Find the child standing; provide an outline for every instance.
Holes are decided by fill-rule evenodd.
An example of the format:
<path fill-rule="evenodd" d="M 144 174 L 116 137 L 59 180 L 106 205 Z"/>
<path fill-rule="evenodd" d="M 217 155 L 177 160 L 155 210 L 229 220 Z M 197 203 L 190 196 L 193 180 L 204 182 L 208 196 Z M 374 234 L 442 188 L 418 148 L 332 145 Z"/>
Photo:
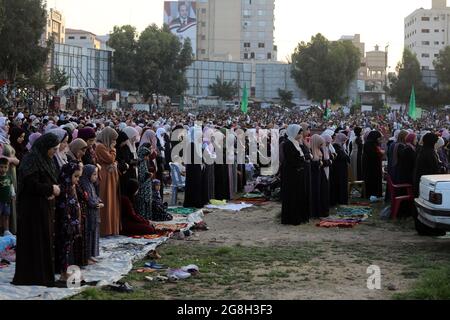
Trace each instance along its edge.
<path fill-rule="evenodd" d="M 153 181 L 153 187 L 152 210 L 152 221 L 158 222 L 169 221 L 173 220 L 173 217 L 167 211 L 168 207 L 168 203 L 163 203 L 160 193 L 161 185 L 161 181 L 156 179 L 154 180 Z"/>
<path fill-rule="evenodd" d="M 88 261 L 90 265 L 99 262 L 94 258 L 99 256 L 100 220 L 100 209 L 104 207 L 102 201 L 98 196 L 96 189 L 96 185 L 98 178 L 98 168 L 93 165 L 86 165 L 83 169 L 83 173 L 80 179 L 80 185 L 87 205 L 86 226 L 86 248 L 88 255 Z"/>
<path fill-rule="evenodd" d="M 15 196 L 15 192 L 13 184 L 11 177 L 7 174 L 9 169 L 9 160 L 5 158 L 0 158 L 0 209 L 1 225 L 4 231 L 4 236 L 9 236 L 13 234 L 9 230 L 10 221 L 9 220 L 11 213 L 11 203 Z"/>

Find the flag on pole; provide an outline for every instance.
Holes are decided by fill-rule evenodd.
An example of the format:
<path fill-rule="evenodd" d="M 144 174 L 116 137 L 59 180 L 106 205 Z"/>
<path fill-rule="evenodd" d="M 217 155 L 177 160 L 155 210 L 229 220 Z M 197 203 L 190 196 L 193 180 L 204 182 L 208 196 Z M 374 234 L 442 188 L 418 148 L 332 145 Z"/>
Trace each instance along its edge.
<path fill-rule="evenodd" d="M 243 113 L 247 114 L 248 112 L 248 101 L 249 103 L 248 90 L 245 82 L 244 86 L 242 99 L 241 104 L 241 109 Z"/>
<path fill-rule="evenodd" d="M 411 97 L 410 96 L 409 111 L 409 116 L 414 120 L 418 119 L 417 118 L 416 101 L 415 95 L 415 91 L 414 86 L 412 86 Z"/>

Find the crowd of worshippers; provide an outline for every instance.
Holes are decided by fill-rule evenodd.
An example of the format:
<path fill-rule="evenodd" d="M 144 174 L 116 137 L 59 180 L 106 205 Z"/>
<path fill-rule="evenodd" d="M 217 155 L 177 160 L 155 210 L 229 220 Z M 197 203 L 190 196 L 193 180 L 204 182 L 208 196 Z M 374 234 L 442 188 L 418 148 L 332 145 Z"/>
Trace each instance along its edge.
<path fill-rule="evenodd" d="M 67 279 L 67 268 L 73 264 L 81 267 L 99 262 L 99 238 L 120 235 L 131 236 L 157 233 L 151 222 L 172 220 L 167 204 L 164 200 L 164 191 L 170 184 L 170 171 L 175 164 L 185 183 L 184 207 L 201 208 L 212 199 L 231 200 L 244 191 L 247 182 L 246 165 L 236 162 L 235 155 L 225 152 L 229 147 L 236 146 L 240 139 L 231 140 L 232 145 L 214 143 L 214 137 L 243 129 L 259 136 L 261 129 L 279 130 L 281 167 L 278 173 L 282 182 L 283 224 L 301 224 L 312 218 L 326 216 L 330 206 L 348 203 L 347 181 L 351 179 L 365 180 L 367 196 L 382 197 L 382 161 L 386 156 L 382 149 L 384 132 L 393 128 L 391 122 L 385 116 L 363 117 L 350 117 L 347 123 L 345 117 L 337 115 L 334 119 L 339 128 L 328 129 L 321 135 L 312 134 L 310 124 L 288 125 L 298 120 L 307 119 L 315 131 L 319 126 L 332 128 L 330 121 L 323 122 L 320 115 L 270 110 L 252 110 L 247 116 L 231 111 L 191 113 L 174 111 L 163 111 L 153 114 L 138 112 L 64 112 L 32 115 L 26 112 L 13 112 L 0 119 L 0 201 L 1 231 L 6 235 L 17 234 L 16 273 L 12 284 L 54 286 L 57 274 L 62 282 Z M 390 174 L 395 181 L 417 183 L 421 175 L 439 173 L 448 169 L 448 131 L 423 134 L 419 138 L 410 130 L 397 132 L 392 143 L 386 148 Z M 188 146 L 184 163 L 173 163 L 172 150 L 184 140 Z M 197 153 L 214 160 L 220 155 L 222 161 L 205 161 L 200 164 L 188 159 Z M 174 140 L 171 135 L 179 129 L 185 129 L 186 136 Z M 201 143 L 195 143 L 194 128 L 201 128 L 202 138 Z M 356 120 L 371 127 L 363 130 L 355 126 Z M 256 166 L 264 155 L 271 156 L 269 147 L 258 159 Z M 446 120 L 439 117 L 438 122 L 442 124 Z M 416 159 L 415 163 L 404 159 Z"/>
<path fill-rule="evenodd" d="M 328 129 L 324 133 L 311 135 L 311 129 L 306 122 L 300 125 L 294 124 L 287 127 L 285 136 L 281 138 L 280 151 L 281 165 L 282 223 L 293 225 L 308 223 L 312 219 L 328 218 L 330 208 L 339 205 L 349 205 L 349 181 L 363 181 L 365 185 L 365 198 L 378 200 L 383 198 L 383 182 L 389 176 L 394 184 L 412 184 L 416 198 L 419 196 L 420 178 L 425 175 L 447 174 L 450 169 L 449 161 L 450 157 L 449 139 L 450 135 L 447 129 L 442 129 L 437 132 L 424 131 L 417 134 L 413 129 L 395 131 L 392 137 L 384 137 L 379 131 L 368 128 L 363 130 L 361 127 Z M 418 218 L 414 208 L 405 214 Z M 386 200 L 389 192 L 385 192 Z M 387 166 L 382 165 L 387 162 Z"/>

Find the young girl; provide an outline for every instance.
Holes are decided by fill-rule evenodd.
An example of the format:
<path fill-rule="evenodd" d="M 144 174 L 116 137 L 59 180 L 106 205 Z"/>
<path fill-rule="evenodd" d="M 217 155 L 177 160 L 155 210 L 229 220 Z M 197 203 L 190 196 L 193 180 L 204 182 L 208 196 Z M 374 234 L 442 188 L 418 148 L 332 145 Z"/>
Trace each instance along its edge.
<path fill-rule="evenodd" d="M 80 220 L 81 216 L 80 205 L 77 197 L 76 190 L 82 171 L 79 163 L 72 162 L 62 166 L 59 180 L 61 192 L 56 201 L 56 230 L 57 234 L 56 249 L 57 256 L 56 271 L 61 273 L 61 281 L 66 281 L 68 277 L 67 272 L 67 268 L 74 263 L 74 256 L 73 247 L 75 239 L 80 236 Z"/>
<path fill-rule="evenodd" d="M 87 206 L 86 229 L 86 247 L 89 265 L 98 262 L 95 258 L 99 256 L 99 241 L 100 235 L 99 231 L 100 225 L 100 214 L 99 210 L 104 207 L 104 205 L 98 195 L 96 189 L 96 185 L 98 178 L 98 168 L 92 164 L 84 166 L 82 177 L 80 179 L 80 184 Z"/>
<path fill-rule="evenodd" d="M 163 203 L 161 196 L 160 197 L 161 181 L 156 179 L 154 180 L 153 181 L 153 187 L 152 210 L 152 221 L 159 222 L 165 221 L 169 221 L 173 220 L 173 217 L 167 211 L 168 207 L 168 203 Z"/>

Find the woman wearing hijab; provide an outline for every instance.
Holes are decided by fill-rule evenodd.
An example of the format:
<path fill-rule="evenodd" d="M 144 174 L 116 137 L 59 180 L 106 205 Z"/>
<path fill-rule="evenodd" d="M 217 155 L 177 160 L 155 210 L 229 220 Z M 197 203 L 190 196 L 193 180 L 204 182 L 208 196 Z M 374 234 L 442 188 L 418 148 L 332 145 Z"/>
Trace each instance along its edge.
<path fill-rule="evenodd" d="M 55 230 L 55 197 L 60 195 L 55 165 L 52 159 L 58 148 L 60 141 L 54 134 L 46 134 L 35 142 L 31 151 L 25 156 L 19 169 L 18 180 L 18 224 L 16 258 L 16 267 L 13 285 L 40 286 L 54 286 L 55 262 L 54 234 Z"/>
<path fill-rule="evenodd" d="M 312 218 L 319 219 L 319 218 L 328 216 L 329 208 L 328 204 L 329 202 L 329 187 L 325 171 L 325 167 L 326 165 L 324 157 L 323 149 L 325 145 L 325 139 L 317 134 L 312 136 L 311 141 L 311 149 L 313 157 L 311 164 L 311 187 L 312 201 L 311 205 L 312 209 Z"/>
<path fill-rule="evenodd" d="M 153 160 L 156 156 L 156 152 L 153 152 L 148 148 L 144 145 L 139 148 L 138 155 L 138 175 L 139 189 L 135 202 L 134 198 L 130 199 L 134 203 L 136 204 L 135 207 L 136 212 L 143 218 L 147 220 L 151 220 L 152 216 L 152 179 L 153 175 L 148 166 L 149 161 Z"/>
<path fill-rule="evenodd" d="M 66 130 L 58 128 L 54 129 L 52 129 L 47 132 L 50 133 L 54 134 L 58 137 L 60 144 L 59 143 L 59 148 L 54 157 L 54 160 L 56 167 L 58 175 L 63 165 L 67 164 L 68 162 L 67 154 L 69 150 L 68 147 L 69 136 Z"/>
<path fill-rule="evenodd" d="M 141 215 L 137 214 L 135 210 L 134 201 L 136 197 L 139 192 L 141 186 L 137 180 L 132 179 L 128 181 L 126 189 L 121 198 L 121 211 L 122 229 L 121 234 L 127 236 L 137 236 L 154 234 L 156 233 L 155 229 L 151 226 L 150 221 Z M 139 151 L 143 152 L 141 148 Z M 150 183 L 151 185 L 151 178 Z"/>
<path fill-rule="evenodd" d="M 116 149 L 117 149 L 117 154 L 116 158 L 118 165 L 119 174 L 120 182 L 120 187 L 121 193 L 126 187 L 127 181 L 132 178 L 133 172 L 133 168 L 131 162 L 134 161 L 134 157 L 130 150 L 128 146 L 129 140 L 128 136 L 124 131 L 120 131 L 118 134 Z"/>
<path fill-rule="evenodd" d="M 398 184 L 413 184 L 414 178 L 413 178 L 416 159 L 416 154 L 417 136 L 413 133 L 409 133 L 405 140 L 406 144 L 405 147 L 400 150 L 398 154 L 398 162 L 397 166 L 398 172 Z"/>
<path fill-rule="evenodd" d="M 217 157 L 217 160 L 214 164 L 214 186 L 215 198 L 218 200 L 231 200 L 230 185 L 230 179 L 229 172 L 226 155 L 227 151 L 226 144 L 225 129 L 221 129 L 216 131 L 211 141 Z"/>
<path fill-rule="evenodd" d="M 163 182 L 163 173 L 164 169 L 161 155 L 157 147 L 157 138 L 156 133 L 152 130 L 147 128 L 143 134 L 141 139 L 140 146 L 144 145 L 149 143 L 151 147 L 150 148 L 152 152 L 155 151 L 156 153 L 156 158 L 150 161 L 149 165 L 150 169 L 154 174 L 154 179 L 158 179 L 162 182 L 160 192 L 162 200 L 163 198 L 163 191 L 164 187 Z"/>
<path fill-rule="evenodd" d="M 202 149 L 204 157 L 204 163 L 202 175 L 202 202 L 207 205 L 210 201 L 210 200 L 215 198 L 214 188 L 215 186 L 214 175 L 214 164 L 216 157 L 214 147 L 211 140 L 213 139 L 213 130 L 208 127 L 203 130 L 203 145 Z"/>
<path fill-rule="evenodd" d="M 449 165 L 447 155 L 444 149 L 445 145 L 446 144 L 444 139 L 441 137 L 440 136 L 435 146 L 436 152 L 438 156 L 440 163 L 441 173 L 443 174 L 447 174 Z"/>
<path fill-rule="evenodd" d="M 100 231 L 101 236 L 119 235 L 120 231 L 120 213 L 119 190 L 119 178 L 116 160 L 116 150 L 115 148 L 118 135 L 116 131 L 110 127 L 106 127 L 101 131 L 97 137 L 96 156 L 98 163 L 101 167 L 100 174 L 100 184 L 99 189 L 101 198 L 106 206 L 100 211 L 101 222 Z"/>
<path fill-rule="evenodd" d="M 98 176 L 98 167 L 90 164 L 84 166 L 82 175 L 80 179 L 80 188 L 82 192 L 83 200 L 86 204 L 86 223 L 84 232 L 85 236 L 85 245 L 86 255 L 89 264 L 97 263 L 96 257 L 100 255 L 99 249 L 100 229 L 100 215 L 99 210 L 105 206 L 98 196 L 96 188 Z"/>
<path fill-rule="evenodd" d="M 350 162 L 354 181 L 362 181 L 362 159 L 363 147 L 363 143 L 361 135 L 363 129 L 357 126 L 354 130 L 355 137 L 354 137 L 349 146 Z"/>
<path fill-rule="evenodd" d="M 391 170 L 392 176 L 391 176 L 393 183 L 398 184 L 400 179 L 399 174 L 400 176 L 398 165 L 399 167 L 399 154 L 403 151 L 406 146 L 406 137 L 407 137 L 409 133 L 405 130 L 401 130 L 398 135 L 397 140 L 397 141 L 393 147 L 391 163 Z"/>
<path fill-rule="evenodd" d="M 382 197 L 382 183 L 383 177 L 382 162 L 384 154 L 380 147 L 381 143 L 382 136 L 380 132 L 376 131 L 372 131 L 368 136 L 365 145 L 364 143 L 363 164 L 363 174 L 365 183 L 366 191 L 366 197 L 369 198 L 373 196 L 380 198 Z"/>
<path fill-rule="evenodd" d="M 15 153 L 15 155 L 19 161 L 21 161 L 26 152 L 25 143 L 25 135 L 26 135 L 25 131 L 21 128 L 17 127 L 13 127 L 11 130 L 10 141 L 11 141 L 11 145 L 14 149 Z"/>
<path fill-rule="evenodd" d="M 86 152 L 82 159 L 83 164 L 86 165 L 96 165 L 95 150 L 95 144 L 96 134 L 94 129 L 89 127 L 81 128 L 78 132 L 78 139 L 82 139 L 86 142 L 88 147 Z"/>
<path fill-rule="evenodd" d="M 56 268 L 55 270 L 57 274 L 61 274 L 61 281 L 67 281 L 68 277 L 67 268 L 72 265 L 79 265 L 74 248 L 74 244 L 77 238 L 81 237 L 80 223 L 81 217 L 81 210 L 77 195 L 76 188 L 80 177 L 82 173 L 82 169 L 79 162 L 70 162 L 63 166 L 59 178 L 59 184 L 61 189 L 61 193 L 56 199 L 56 209 L 55 213 L 56 219 Z"/>
<path fill-rule="evenodd" d="M 438 156 L 435 151 L 435 146 L 439 139 L 437 135 L 433 133 L 427 133 L 423 138 L 423 145 L 417 157 L 414 173 L 414 188 L 415 198 L 419 197 L 420 193 L 420 184 L 422 176 L 432 175 L 436 175 L 441 173 L 439 165 L 439 161 Z M 421 223 L 417 218 L 417 212 L 415 212 L 415 221 L 416 229 L 420 235 L 434 235 L 438 236 L 445 235 L 445 231 L 441 231 L 432 229 Z"/>
<path fill-rule="evenodd" d="M 298 225 L 308 223 L 310 218 L 310 204 L 308 194 L 310 191 L 307 187 L 305 177 L 306 165 L 306 161 L 303 150 L 299 143 L 303 138 L 303 129 L 298 125 L 294 124 L 289 126 L 287 129 L 288 140 L 284 143 L 283 148 L 284 160 L 282 164 L 283 167 L 281 171 L 282 175 L 281 181 L 282 209 L 281 223 L 284 225 Z"/>
<path fill-rule="evenodd" d="M 202 144 L 200 139 L 201 137 L 201 128 L 197 127 L 194 127 L 189 130 L 186 163 L 186 182 L 185 191 L 184 208 L 202 208 L 206 204 L 203 202 L 204 198 L 202 195 Z"/>
<path fill-rule="evenodd" d="M 330 197 L 332 206 L 339 205 L 348 205 L 348 166 L 350 162 L 350 159 L 344 149 L 344 145 L 347 140 L 347 136 L 342 133 L 338 133 L 335 138 L 335 142 L 333 145 L 336 153 L 336 157 L 333 162 L 333 167 L 332 172 Z"/>
<path fill-rule="evenodd" d="M 67 154 L 67 158 L 69 162 L 81 162 L 82 164 L 82 159 L 83 157 L 86 153 L 88 146 L 86 142 L 82 139 L 76 138 L 78 139 L 73 140 L 69 145 L 69 151 Z"/>
<path fill-rule="evenodd" d="M 36 132 L 38 133 L 33 133 L 29 136 L 28 140 L 28 144 L 26 145 L 27 153 L 31 151 L 32 147 L 36 140 L 37 141 L 42 135 L 43 134 Z"/>

